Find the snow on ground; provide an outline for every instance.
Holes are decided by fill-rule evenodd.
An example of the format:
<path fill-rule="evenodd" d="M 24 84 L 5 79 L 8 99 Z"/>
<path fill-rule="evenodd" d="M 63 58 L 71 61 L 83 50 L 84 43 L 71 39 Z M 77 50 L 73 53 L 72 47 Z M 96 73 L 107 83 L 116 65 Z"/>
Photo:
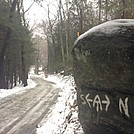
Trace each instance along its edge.
<path fill-rule="evenodd" d="M 14 94 L 19 94 L 26 91 L 27 90 L 33 88 L 37 85 L 33 80 L 29 78 L 28 81 L 28 86 L 24 87 L 23 86 L 22 84 L 21 84 L 17 86 L 12 89 L 0 89 L 0 99 L 8 96 Z"/>
<path fill-rule="evenodd" d="M 52 112 L 47 116 L 47 118 L 44 123 L 42 127 L 37 128 L 37 134 L 84 134 L 81 126 L 78 119 L 78 109 L 76 99 L 76 91 L 73 77 L 71 75 L 69 76 L 65 76 L 58 74 L 52 75 L 48 75 L 48 77 L 46 79 L 43 72 L 40 76 L 41 78 L 42 76 L 45 80 L 50 81 L 55 83 L 57 87 L 61 88 L 62 90 L 59 94 L 59 95 L 58 99 L 56 103 L 51 109 Z M 0 99 L 8 96 L 14 94 L 19 94 L 26 91 L 28 89 L 34 88 L 37 84 L 33 81 L 30 78 L 30 76 L 35 76 L 34 73 L 35 72 L 31 72 L 29 76 L 28 83 L 28 86 L 24 87 L 21 85 L 19 85 L 15 87 L 12 89 L 0 89 Z M 37 75 L 36 76 L 37 78 Z"/>
<path fill-rule="evenodd" d="M 54 74 L 56 75 L 49 75 L 46 79 L 44 76 L 44 79 L 52 82 L 56 83 L 56 86 L 60 87 L 62 90 L 59 94 L 58 100 L 55 106 L 53 106 L 51 110 L 52 110 L 51 114 L 48 117 L 46 122 L 44 122 L 43 126 L 39 127 L 36 132 L 38 134 L 83 134 L 83 131 L 78 119 L 78 109 L 76 99 L 76 91 L 73 77 L 71 75 L 69 76 L 63 76 L 59 74 Z"/>

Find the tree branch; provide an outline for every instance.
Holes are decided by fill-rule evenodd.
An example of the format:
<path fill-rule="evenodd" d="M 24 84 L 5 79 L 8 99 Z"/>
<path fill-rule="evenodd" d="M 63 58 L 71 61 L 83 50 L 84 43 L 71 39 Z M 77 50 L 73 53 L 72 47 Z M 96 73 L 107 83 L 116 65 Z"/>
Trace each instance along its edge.
<path fill-rule="evenodd" d="M 28 12 L 35 2 L 34 0 L 33 2 L 30 6 L 25 12 L 24 10 L 24 15 L 27 11 Z"/>

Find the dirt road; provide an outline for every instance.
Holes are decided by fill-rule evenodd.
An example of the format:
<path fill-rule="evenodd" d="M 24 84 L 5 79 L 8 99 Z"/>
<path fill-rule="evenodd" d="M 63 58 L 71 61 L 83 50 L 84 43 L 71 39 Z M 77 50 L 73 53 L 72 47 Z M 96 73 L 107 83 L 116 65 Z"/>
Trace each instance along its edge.
<path fill-rule="evenodd" d="M 40 78 L 35 77 L 34 80 L 34 81 L 39 84 L 34 88 L 27 91 L 21 94 L 16 95 L 0 100 L 0 134 L 34 134 L 36 129 L 36 127 L 40 121 L 44 118 L 50 109 L 50 107 L 54 104 L 57 99 L 59 90 L 61 89 L 56 88 L 56 86 L 52 83 L 45 81 Z"/>

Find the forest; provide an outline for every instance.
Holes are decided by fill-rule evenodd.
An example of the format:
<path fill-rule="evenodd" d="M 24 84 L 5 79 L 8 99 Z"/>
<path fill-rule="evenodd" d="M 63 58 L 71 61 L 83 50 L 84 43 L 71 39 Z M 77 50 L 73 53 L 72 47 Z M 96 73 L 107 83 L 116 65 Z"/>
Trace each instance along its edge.
<path fill-rule="evenodd" d="M 49 73 L 59 72 L 63 70 L 67 73 L 72 71 L 73 65 L 72 57 L 71 53 L 73 45 L 78 36 L 94 26 L 106 21 L 114 19 L 134 19 L 134 0 L 55 0 L 55 5 L 56 11 L 52 18 L 51 12 L 52 14 L 51 3 L 44 0 L 33 0 L 33 3 L 37 3 L 42 9 L 45 2 L 47 6 L 47 9 L 45 5 L 44 11 L 47 15 L 47 18 L 42 18 L 42 22 L 35 26 L 39 28 L 43 31 L 42 33 L 42 37 L 33 37 L 33 32 L 35 28 L 31 29 L 25 15 L 28 10 L 24 10 L 24 3 L 27 0 L 0 0 L 0 88 L 8 89 L 16 86 L 18 82 L 23 84 L 25 86 L 27 85 L 27 81 L 29 69 L 32 65 L 42 66 L 45 71 Z M 47 51 L 47 63 L 44 64 L 43 62 L 37 63 L 42 60 L 39 55 L 38 50 L 39 39 L 41 40 L 45 40 L 44 47 L 48 46 Z"/>
<path fill-rule="evenodd" d="M 17 85 L 18 82 L 23 84 L 25 86 L 27 85 L 27 81 L 29 68 L 33 62 L 33 57 L 34 49 L 33 44 L 31 40 L 31 34 L 29 30 L 28 31 L 28 26 L 25 19 L 25 14 L 23 6 L 23 1 L 15 0 L 1 0 L 0 3 L 0 89 L 6 89 L 11 88 Z"/>
<path fill-rule="evenodd" d="M 42 22 L 40 26 L 43 31 L 44 36 L 47 41 L 48 47 L 48 61 L 47 70 L 49 73 L 58 72 L 62 70 L 63 70 L 68 73 L 72 71 L 72 56 L 71 54 L 72 48 L 77 37 L 91 28 L 106 21 L 114 19 L 133 19 L 134 17 L 134 0 L 57 0 L 56 6 L 57 12 L 53 18 L 51 18 L 51 14 L 50 9 L 51 5 L 47 3 L 47 9 L 44 10 L 47 12 L 47 18 L 46 20 L 42 20 Z"/>

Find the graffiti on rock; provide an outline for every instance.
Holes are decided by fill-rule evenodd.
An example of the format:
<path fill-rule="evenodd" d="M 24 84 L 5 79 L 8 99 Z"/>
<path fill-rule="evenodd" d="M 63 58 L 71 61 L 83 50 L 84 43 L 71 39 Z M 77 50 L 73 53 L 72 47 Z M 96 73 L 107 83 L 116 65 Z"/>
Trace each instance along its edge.
<path fill-rule="evenodd" d="M 82 94 L 81 93 L 80 98 L 82 102 L 80 102 L 84 105 L 88 104 L 89 108 L 95 108 L 97 112 L 102 111 L 108 112 L 109 108 L 109 107 L 111 104 L 110 97 L 109 99 L 108 95 L 104 95 L 103 99 L 99 96 L 101 95 L 96 95 L 92 98 L 90 94 L 85 94 L 87 95 Z M 119 98 L 119 99 L 118 103 L 119 111 L 121 114 L 125 114 L 128 118 L 130 118 L 128 104 L 128 100 L 129 100 L 127 96 L 124 101 L 122 98 Z"/>
<path fill-rule="evenodd" d="M 119 109 L 122 114 L 124 112 L 127 117 L 130 117 L 128 107 L 128 98 L 129 97 L 125 98 L 125 102 L 124 103 L 121 97 L 119 100 Z"/>

